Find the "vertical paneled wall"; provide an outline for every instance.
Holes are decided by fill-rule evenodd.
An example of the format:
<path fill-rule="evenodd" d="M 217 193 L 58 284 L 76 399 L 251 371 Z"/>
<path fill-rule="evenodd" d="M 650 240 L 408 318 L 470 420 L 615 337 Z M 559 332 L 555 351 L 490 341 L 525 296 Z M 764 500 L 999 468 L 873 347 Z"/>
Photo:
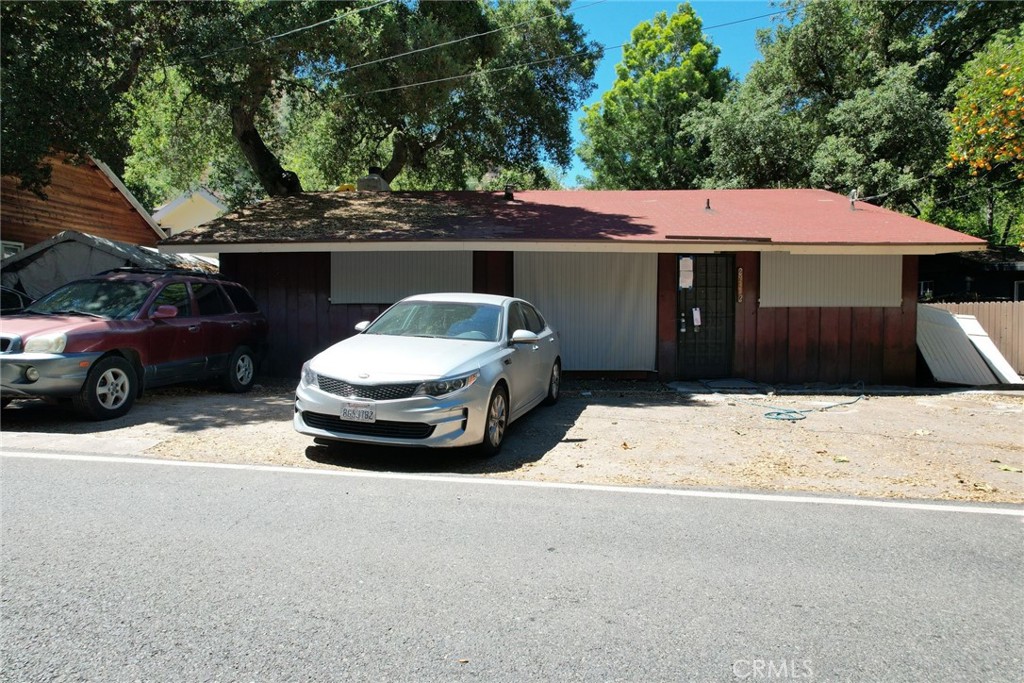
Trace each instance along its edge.
<path fill-rule="evenodd" d="M 902 302 L 896 307 L 811 307 L 761 308 L 758 303 L 760 258 L 758 253 L 744 252 L 736 255 L 736 267 L 743 270 L 742 301 L 737 301 L 734 370 L 736 376 L 769 383 L 802 383 L 823 382 L 832 384 L 862 381 L 868 384 L 912 385 L 915 381 L 916 361 L 917 256 L 902 256 Z"/>
<path fill-rule="evenodd" d="M 330 253 L 276 253 L 242 254 L 222 253 L 220 262 L 222 274 L 247 286 L 269 320 L 269 352 L 261 368 L 263 374 L 276 377 L 297 377 L 303 362 L 328 346 L 354 334 L 354 325 L 363 320 L 372 320 L 392 302 L 332 305 L 329 300 L 331 259 Z"/>

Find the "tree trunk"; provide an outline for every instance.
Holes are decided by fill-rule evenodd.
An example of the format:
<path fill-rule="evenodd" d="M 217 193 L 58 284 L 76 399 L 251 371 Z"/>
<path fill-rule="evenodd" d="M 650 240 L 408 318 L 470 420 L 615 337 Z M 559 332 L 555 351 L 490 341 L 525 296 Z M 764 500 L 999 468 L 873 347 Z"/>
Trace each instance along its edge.
<path fill-rule="evenodd" d="M 385 167 L 381 170 L 381 177 L 389 184 L 400 174 L 406 164 L 408 157 L 408 147 L 404 137 L 400 134 L 395 134 L 392 140 L 392 153 L 391 158 Z"/>
<path fill-rule="evenodd" d="M 267 147 L 255 126 L 255 111 L 241 104 L 236 104 L 231 109 L 232 133 L 243 155 L 256 175 L 265 190 L 271 197 L 297 194 L 303 191 L 299 178 L 294 172 L 283 169 L 278 159 Z"/>

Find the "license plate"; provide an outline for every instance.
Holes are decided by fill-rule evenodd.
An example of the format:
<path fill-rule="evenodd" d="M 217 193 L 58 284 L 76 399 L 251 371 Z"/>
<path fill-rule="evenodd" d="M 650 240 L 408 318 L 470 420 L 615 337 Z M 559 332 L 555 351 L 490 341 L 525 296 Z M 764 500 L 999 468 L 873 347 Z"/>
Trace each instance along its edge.
<path fill-rule="evenodd" d="M 375 403 L 371 402 L 360 402 L 344 401 L 341 403 L 340 418 L 343 420 L 372 423 L 376 421 L 376 414 Z"/>

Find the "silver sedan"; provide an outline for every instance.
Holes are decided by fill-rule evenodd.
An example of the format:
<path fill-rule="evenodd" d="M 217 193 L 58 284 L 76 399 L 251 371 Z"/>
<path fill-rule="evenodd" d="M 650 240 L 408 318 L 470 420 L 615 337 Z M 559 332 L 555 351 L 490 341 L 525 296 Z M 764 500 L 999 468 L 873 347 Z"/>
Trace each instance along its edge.
<path fill-rule="evenodd" d="M 487 456 L 499 451 L 508 425 L 542 402 L 553 405 L 559 397 L 561 366 L 559 338 L 532 304 L 512 297 L 480 294 L 452 293 L 418 295 L 399 301 L 371 323 L 357 324 L 358 334 L 328 348 L 304 364 L 297 391 L 293 423 L 296 431 L 319 439 L 404 446 L 447 447 L 478 445 Z"/>

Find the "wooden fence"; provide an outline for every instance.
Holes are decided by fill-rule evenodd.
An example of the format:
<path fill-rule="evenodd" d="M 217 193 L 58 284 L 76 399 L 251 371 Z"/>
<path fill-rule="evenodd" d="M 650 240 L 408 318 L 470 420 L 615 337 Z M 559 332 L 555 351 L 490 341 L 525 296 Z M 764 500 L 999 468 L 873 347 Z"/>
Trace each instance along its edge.
<path fill-rule="evenodd" d="M 943 309 L 952 313 L 974 316 L 1012 367 L 1020 374 L 1024 374 L 1024 301 L 1013 302 L 936 303 L 928 305 Z"/>

